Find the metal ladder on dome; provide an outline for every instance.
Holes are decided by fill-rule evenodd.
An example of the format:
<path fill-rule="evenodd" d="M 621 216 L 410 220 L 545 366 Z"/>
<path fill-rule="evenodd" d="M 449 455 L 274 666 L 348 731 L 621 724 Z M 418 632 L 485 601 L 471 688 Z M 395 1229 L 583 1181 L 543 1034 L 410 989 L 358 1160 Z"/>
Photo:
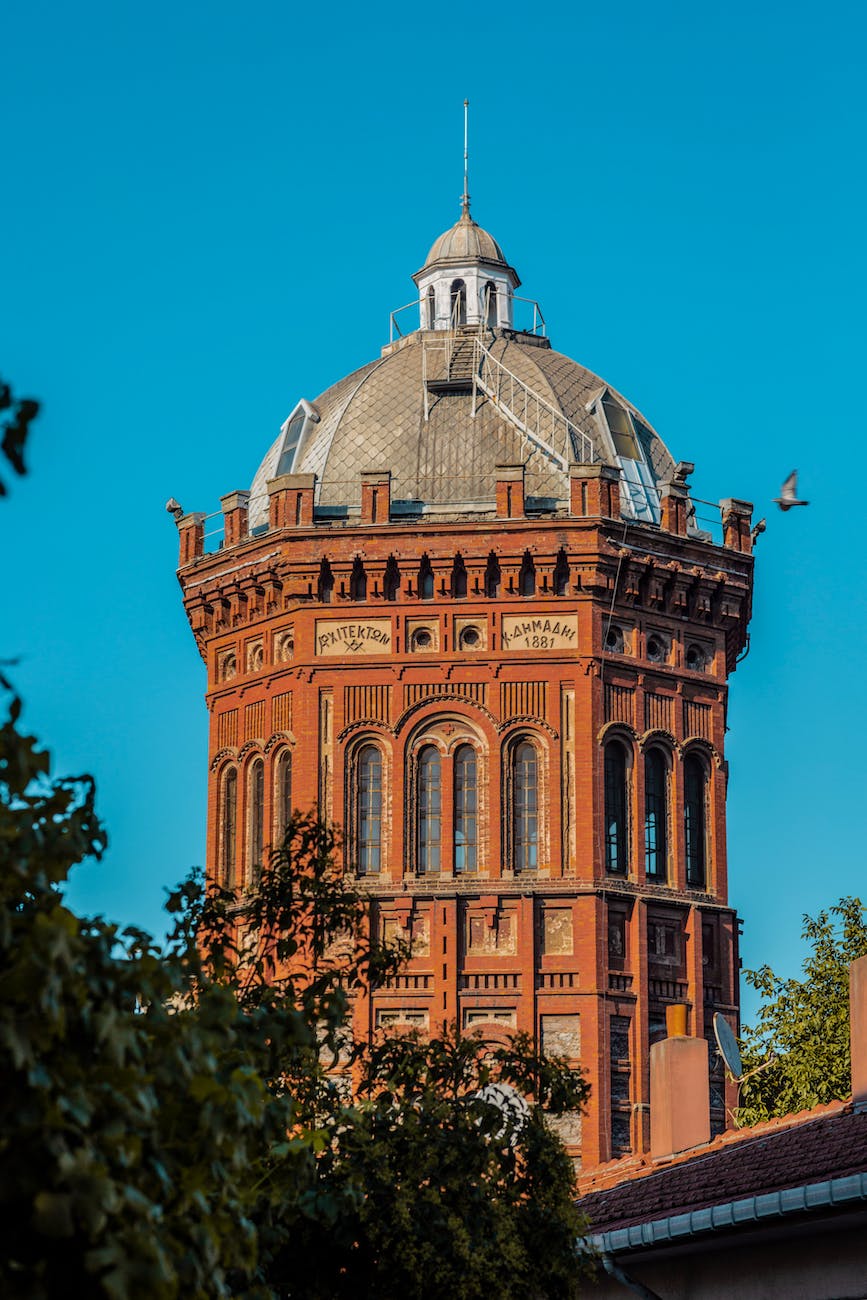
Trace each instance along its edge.
<path fill-rule="evenodd" d="M 480 333 L 473 339 L 473 418 L 478 406 L 477 394 L 481 392 L 491 403 L 533 446 L 565 472 L 570 462 L 591 463 L 597 458 L 592 439 L 572 424 L 565 415 L 532 389 L 496 358 L 484 344 Z"/>

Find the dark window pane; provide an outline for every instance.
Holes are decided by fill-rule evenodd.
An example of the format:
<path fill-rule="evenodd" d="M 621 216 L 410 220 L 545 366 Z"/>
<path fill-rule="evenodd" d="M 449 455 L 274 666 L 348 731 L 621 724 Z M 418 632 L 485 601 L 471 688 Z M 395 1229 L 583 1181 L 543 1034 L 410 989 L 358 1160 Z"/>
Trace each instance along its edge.
<path fill-rule="evenodd" d="M 522 742 L 515 748 L 513 762 L 513 837 L 515 870 L 535 869 L 538 864 L 538 814 L 537 810 L 538 768 L 537 754 L 533 745 L 528 742 Z"/>
<path fill-rule="evenodd" d="M 223 870 L 223 883 L 230 888 L 235 888 L 236 853 L 237 797 L 237 772 L 231 768 L 226 774 L 223 786 L 222 830 Z"/>
<path fill-rule="evenodd" d="M 629 867 L 628 830 L 627 765 L 624 747 L 614 741 L 606 746 L 604 761 L 606 866 L 608 871 L 615 874 L 626 874 Z"/>
<path fill-rule="evenodd" d="M 381 863 L 382 777 L 382 761 L 380 751 L 373 745 L 365 745 L 358 755 L 357 787 L 358 795 L 357 822 L 358 826 L 358 871 L 363 874 L 374 874 L 379 872 Z"/>
<path fill-rule="evenodd" d="M 456 872 L 476 871 L 477 867 L 477 767 L 475 750 L 470 745 L 461 745 L 456 752 L 454 761 L 454 868 Z"/>
<path fill-rule="evenodd" d="M 706 772 L 701 760 L 694 755 L 688 755 L 684 763 L 684 819 L 687 884 L 702 887 L 705 883 L 706 869 Z"/>
<path fill-rule="evenodd" d="M 667 794 L 668 783 L 665 759 L 658 750 L 652 749 L 647 752 L 645 759 L 645 868 L 648 875 L 663 880 L 667 873 L 667 823 L 668 819 Z"/>
<path fill-rule="evenodd" d="M 251 883 L 255 881 L 258 872 L 262 865 L 264 838 L 264 762 L 259 758 L 251 765 L 249 783 L 249 873 L 248 878 Z"/>
<path fill-rule="evenodd" d="M 422 873 L 440 871 L 441 818 L 441 767 L 440 754 L 434 746 L 426 746 L 419 755 L 417 797 L 418 819 L 418 870 Z"/>

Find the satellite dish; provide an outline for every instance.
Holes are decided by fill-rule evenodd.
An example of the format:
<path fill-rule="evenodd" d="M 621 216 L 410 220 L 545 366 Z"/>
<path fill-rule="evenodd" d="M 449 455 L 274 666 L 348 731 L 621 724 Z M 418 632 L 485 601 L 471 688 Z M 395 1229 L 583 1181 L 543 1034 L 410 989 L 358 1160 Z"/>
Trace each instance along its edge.
<path fill-rule="evenodd" d="M 728 1022 L 721 1013 L 717 1012 L 713 1018 L 713 1029 L 718 1048 L 726 1067 L 736 1082 L 740 1082 L 743 1076 L 743 1066 L 737 1040 Z"/>

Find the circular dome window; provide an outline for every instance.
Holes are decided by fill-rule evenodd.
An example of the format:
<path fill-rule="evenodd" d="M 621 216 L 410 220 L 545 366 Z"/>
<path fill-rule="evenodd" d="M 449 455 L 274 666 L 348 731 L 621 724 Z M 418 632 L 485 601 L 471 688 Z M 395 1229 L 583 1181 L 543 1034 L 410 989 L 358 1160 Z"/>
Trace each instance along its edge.
<path fill-rule="evenodd" d="M 610 626 L 607 631 L 605 637 L 605 649 L 610 652 L 619 653 L 624 653 L 624 636 L 621 628 L 614 626 Z"/>
<path fill-rule="evenodd" d="M 705 652 L 701 647 L 693 644 L 688 647 L 686 653 L 686 666 L 693 671 L 702 671 L 706 668 L 707 658 Z"/>
<path fill-rule="evenodd" d="M 663 662 L 666 656 L 666 649 L 665 644 L 661 637 L 652 634 L 648 639 L 647 644 L 647 658 L 653 662 Z"/>
<path fill-rule="evenodd" d="M 431 630 L 427 628 L 418 628 L 412 635 L 412 646 L 413 650 L 425 651 L 433 648 L 433 636 Z"/>
<path fill-rule="evenodd" d="M 460 636 L 460 644 L 462 649 L 473 649 L 478 647 L 481 642 L 481 634 L 477 627 L 470 626 L 463 629 Z"/>

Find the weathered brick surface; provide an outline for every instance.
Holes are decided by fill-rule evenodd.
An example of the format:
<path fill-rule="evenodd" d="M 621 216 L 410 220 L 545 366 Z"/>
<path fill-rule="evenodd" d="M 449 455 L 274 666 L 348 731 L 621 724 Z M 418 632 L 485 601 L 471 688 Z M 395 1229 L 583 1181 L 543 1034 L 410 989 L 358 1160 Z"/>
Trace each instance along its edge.
<path fill-rule="evenodd" d="M 486 522 L 388 519 L 388 476 L 367 476 L 358 526 L 312 522 L 312 486 L 288 479 L 273 483 L 271 528 L 252 538 L 245 534 L 239 501 L 230 500 L 232 544 L 205 556 L 190 524 L 183 523 L 180 578 L 190 622 L 208 670 L 207 705 L 211 718 L 207 853 L 209 873 L 218 874 L 224 858 L 221 788 L 228 768 L 238 770 L 235 858 L 243 875 L 250 834 L 248 771 L 257 756 L 265 759 L 264 840 L 269 843 L 280 821 L 275 777 L 280 752 L 292 750 L 292 803 L 303 810 L 321 804 L 353 837 L 350 766 L 362 741 L 379 745 L 383 766 L 382 872 L 365 880 L 381 923 L 423 935 L 404 977 L 355 1003 L 355 1032 L 368 1033 L 378 1022 L 476 1025 L 493 1037 L 520 1029 L 567 1047 L 580 1024 L 580 1062 L 593 1088 L 580 1142 L 585 1169 L 611 1157 L 611 1016 L 630 1021 L 628 1093 L 633 1147 L 646 1148 L 650 1034 L 661 1006 L 676 999 L 689 1003 L 691 1033 L 702 1035 L 712 1009 L 737 1017 L 736 924 L 727 899 L 724 753 L 726 680 L 745 638 L 750 606 L 752 557 L 683 535 L 679 514 L 673 532 L 608 518 L 618 483 L 605 473 L 575 477 L 571 513 L 515 518 L 519 497 Z M 444 829 L 440 873 L 433 877 L 415 871 L 412 790 L 406 787 L 422 734 L 431 736 L 442 753 L 442 827 L 453 818 L 452 747 L 468 738 L 479 753 L 479 870 L 455 875 L 451 839 Z M 539 756 L 539 857 L 536 869 L 518 874 L 509 858 L 509 752 L 513 741 L 530 736 Z M 630 752 L 630 867 L 626 877 L 605 874 L 603 745 L 617 734 Z M 670 757 L 669 869 L 665 883 L 647 879 L 644 868 L 644 747 L 656 741 Z M 693 749 L 708 767 L 708 879 L 702 890 L 686 884 L 682 759 Z M 671 925 L 677 952 L 648 949 L 648 925 Z M 528 552 L 535 568 L 535 594 L 521 596 L 518 577 Z M 492 550 L 501 569 L 497 595 L 486 595 L 485 575 Z M 553 574 L 562 551 L 570 566 L 565 594 L 555 595 Z M 713 969 L 702 961 L 702 921 L 713 924 Z M 685 665 L 688 645 L 707 647 L 707 662 L 699 672 Z M 422 599 L 419 580 L 423 555 L 433 571 L 433 597 Z M 361 563 L 367 583 L 363 599 L 351 599 L 351 582 Z M 466 595 L 453 595 L 457 555 L 466 573 Z M 647 658 L 652 635 L 665 645 L 664 662 Z M 605 648 L 613 624 L 623 632 L 622 650 Z M 324 602 L 321 580 L 327 566 L 333 582 Z M 396 567 L 400 574 L 391 600 L 384 596 Z"/>

